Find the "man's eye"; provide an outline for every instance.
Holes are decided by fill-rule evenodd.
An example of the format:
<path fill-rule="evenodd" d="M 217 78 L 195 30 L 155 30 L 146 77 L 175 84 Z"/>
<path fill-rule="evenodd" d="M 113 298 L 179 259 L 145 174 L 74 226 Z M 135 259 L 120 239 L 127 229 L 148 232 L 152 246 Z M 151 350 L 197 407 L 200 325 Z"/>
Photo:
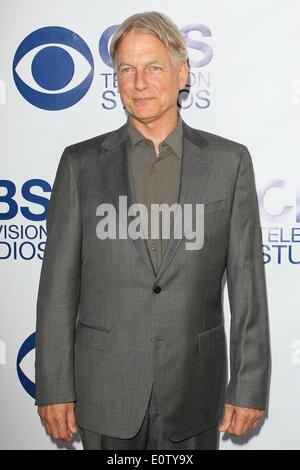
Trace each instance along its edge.
<path fill-rule="evenodd" d="M 130 67 L 125 67 L 121 69 L 121 73 L 126 72 L 124 73 L 130 72 L 131 68 L 130 70 Z M 152 70 L 157 71 L 161 69 L 161 67 L 157 66 L 151 66 Z"/>
<path fill-rule="evenodd" d="M 126 68 L 121 69 L 121 72 L 125 72 L 124 71 L 126 72 L 130 70 L 129 67 L 124 67 Z"/>

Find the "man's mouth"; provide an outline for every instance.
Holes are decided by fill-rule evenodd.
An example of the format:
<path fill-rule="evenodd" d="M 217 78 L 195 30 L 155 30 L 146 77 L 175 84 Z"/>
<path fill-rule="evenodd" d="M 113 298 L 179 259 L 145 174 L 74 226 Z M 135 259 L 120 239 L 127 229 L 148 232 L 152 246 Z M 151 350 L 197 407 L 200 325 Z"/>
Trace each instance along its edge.
<path fill-rule="evenodd" d="M 146 102 L 154 98 L 150 97 L 148 98 L 137 98 L 133 100 L 136 102 Z"/>

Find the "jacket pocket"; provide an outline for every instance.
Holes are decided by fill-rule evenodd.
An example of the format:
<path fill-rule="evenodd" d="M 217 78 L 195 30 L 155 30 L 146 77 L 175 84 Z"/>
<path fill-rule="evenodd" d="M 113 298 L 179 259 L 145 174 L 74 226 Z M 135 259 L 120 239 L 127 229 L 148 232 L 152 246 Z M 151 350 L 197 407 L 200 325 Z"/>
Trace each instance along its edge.
<path fill-rule="evenodd" d="M 76 328 L 75 339 L 75 344 L 78 345 L 95 349 L 99 350 L 108 351 L 110 348 L 111 342 L 110 329 L 103 327 L 95 327 L 84 323 L 79 320 Z"/>
<path fill-rule="evenodd" d="M 215 351 L 225 345 L 226 339 L 224 325 L 223 323 L 212 329 L 199 333 L 197 333 L 197 351 L 199 355 L 204 355 Z"/>
<path fill-rule="evenodd" d="M 202 204 L 204 204 L 204 216 L 211 213 L 226 209 L 228 206 L 228 198 L 224 197 L 219 197 L 219 198 L 213 201 L 203 201 Z"/>

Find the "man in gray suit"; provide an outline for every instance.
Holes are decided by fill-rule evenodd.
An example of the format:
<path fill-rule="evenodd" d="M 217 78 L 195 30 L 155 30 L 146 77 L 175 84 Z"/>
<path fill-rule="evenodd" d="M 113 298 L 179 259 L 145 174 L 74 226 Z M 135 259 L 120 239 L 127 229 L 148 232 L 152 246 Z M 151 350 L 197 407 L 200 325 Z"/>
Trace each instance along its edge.
<path fill-rule="evenodd" d="M 267 405 L 269 350 L 267 301 L 259 214 L 252 162 L 248 149 L 242 144 L 190 127 L 177 112 L 178 92 L 186 85 L 188 74 L 187 51 L 180 31 L 169 18 L 159 12 L 146 12 L 126 18 L 111 40 L 110 51 L 117 75 L 121 100 L 128 114 L 127 122 L 118 129 L 66 148 L 60 160 L 51 196 L 47 220 L 47 240 L 41 274 L 37 306 L 36 367 L 36 405 L 43 425 L 52 437 L 68 441 L 78 425 L 84 449 L 216 449 L 219 430 L 240 437 L 257 425 Z M 165 239 L 160 230 L 145 237 L 132 236 L 128 222 L 135 223 L 133 204 L 143 204 L 149 218 L 155 208 L 164 203 L 182 208 L 204 206 L 204 215 L 192 216 L 190 226 L 204 221 L 203 244 L 196 249 L 187 248 L 188 234 Z M 226 384 L 226 341 L 222 308 L 222 278 L 226 271 L 231 315 L 230 342 L 230 383 Z M 119 232 L 102 217 L 112 207 Z M 146 234 L 146 219 L 140 218 L 139 223 Z M 120 196 L 126 196 L 126 211 L 120 201 Z M 168 226 L 176 227 L 175 216 Z M 109 229 L 105 237 L 103 220 Z"/>

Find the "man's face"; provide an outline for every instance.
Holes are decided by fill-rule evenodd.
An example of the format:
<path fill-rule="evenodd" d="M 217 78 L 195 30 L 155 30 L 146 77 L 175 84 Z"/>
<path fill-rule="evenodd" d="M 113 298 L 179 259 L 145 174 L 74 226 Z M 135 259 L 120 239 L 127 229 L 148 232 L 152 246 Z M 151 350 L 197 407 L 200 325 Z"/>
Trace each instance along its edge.
<path fill-rule="evenodd" d="M 129 114 L 134 118 L 142 122 L 149 122 L 157 120 L 165 113 L 172 108 L 176 110 L 178 93 L 180 89 L 184 88 L 187 78 L 188 68 L 187 64 L 174 65 L 172 61 L 169 49 L 158 39 L 154 35 L 140 32 L 130 31 L 123 39 L 118 47 L 116 55 L 116 60 L 118 84 L 122 103 Z"/>

